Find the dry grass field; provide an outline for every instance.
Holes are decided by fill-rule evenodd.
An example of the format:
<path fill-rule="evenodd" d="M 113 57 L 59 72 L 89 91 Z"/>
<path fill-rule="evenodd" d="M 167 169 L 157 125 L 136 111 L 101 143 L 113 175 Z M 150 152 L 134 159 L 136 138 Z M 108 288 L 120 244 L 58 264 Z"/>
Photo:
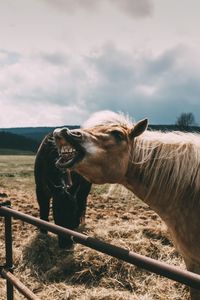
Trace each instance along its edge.
<path fill-rule="evenodd" d="M 57 243 L 57 238 L 54 234 L 43 235 L 39 233 L 37 228 L 18 220 L 13 220 L 14 258 L 15 268 L 14 272 L 20 280 L 42 299 L 57 300 L 77 299 L 82 300 L 161 300 L 189 300 L 189 289 L 180 284 L 145 271 L 141 269 L 77 244 L 70 250 L 59 250 Z M 108 242 L 131 250 L 144 255 L 184 268 L 184 264 L 171 242 L 165 226 L 157 215 L 132 194 L 118 186 L 102 185 L 104 186 L 94 186 L 88 200 L 88 204 L 85 227 L 78 229 L 82 232 Z M 38 216 L 38 209 L 34 189 L 33 166 L 35 156 L 12 156 L 0 155 L 0 193 L 6 193 L 11 202 L 13 208 L 34 216 Z M 0 218 L 0 264 L 4 264 L 4 233 L 3 218 Z M 6 299 L 5 290 L 5 281 L 0 278 L 0 300 Z M 15 300 L 24 299 L 19 293 L 15 292 Z"/>

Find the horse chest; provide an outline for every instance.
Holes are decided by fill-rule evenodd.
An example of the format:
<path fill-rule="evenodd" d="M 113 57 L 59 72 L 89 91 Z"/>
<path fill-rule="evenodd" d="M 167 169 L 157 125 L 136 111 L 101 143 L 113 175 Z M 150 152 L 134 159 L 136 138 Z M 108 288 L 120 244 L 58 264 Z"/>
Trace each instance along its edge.
<path fill-rule="evenodd" d="M 184 257 L 189 257 L 200 262 L 200 218 L 196 216 L 198 215 L 197 214 L 195 210 L 192 212 L 188 212 L 184 213 L 178 212 L 174 216 L 169 218 L 169 217 L 165 220 L 170 232 L 175 245 L 177 249 L 183 256 Z"/>

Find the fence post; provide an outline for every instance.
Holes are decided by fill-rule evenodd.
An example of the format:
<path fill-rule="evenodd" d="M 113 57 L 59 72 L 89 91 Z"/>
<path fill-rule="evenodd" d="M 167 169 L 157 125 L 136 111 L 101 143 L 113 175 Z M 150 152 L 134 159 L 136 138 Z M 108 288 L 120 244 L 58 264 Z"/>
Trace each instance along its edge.
<path fill-rule="evenodd" d="M 11 272 L 12 272 L 13 268 L 13 260 L 12 241 L 12 218 L 10 215 L 6 215 L 4 216 L 5 224 L 5 249 L 6 261 L 5 268 Z M 7 296 L 7 300 L 13 300 L 14 298 L 13 285 L 6 279 Z"/>

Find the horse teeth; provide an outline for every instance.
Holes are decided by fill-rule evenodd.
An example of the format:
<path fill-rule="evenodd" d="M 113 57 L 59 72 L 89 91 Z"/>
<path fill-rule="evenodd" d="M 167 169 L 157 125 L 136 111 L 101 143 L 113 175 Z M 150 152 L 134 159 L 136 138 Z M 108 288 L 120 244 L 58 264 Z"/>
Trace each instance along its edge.
<path fill-rule="evenodd" d="M 61 154 L 66 155 L 72 155 L 73 153 L 73 156 L 76 152 L 76 149 L 73 148 L 69 146 L 63 146 L 61 149 Z"/>

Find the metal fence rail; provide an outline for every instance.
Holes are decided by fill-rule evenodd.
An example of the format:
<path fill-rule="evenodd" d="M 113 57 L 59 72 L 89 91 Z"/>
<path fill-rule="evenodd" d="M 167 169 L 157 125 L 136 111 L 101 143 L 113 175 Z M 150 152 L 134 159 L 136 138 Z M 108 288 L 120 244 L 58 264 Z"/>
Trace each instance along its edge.
<path fill-rule="evenodd" d="M 14 286 L 18 291 L 28 299 L 33 300 L 41 300 L 31 291 L 15 276 L 9 271 L 5 270 L 7 269 L 2 268 L 1 273 L 2 277 L 4 278 L 8 281 L 10 285 Z M 13 294 L 12 296 L 8 294 L 7 295 L 7 299 L 13 299 Z M 12 289 L 9 288 L 10 291 L 13 291 L 13 287 Z"/>
<path fill-rule="evenodd" d="M 0 215 L 5 217 L 5 220 L 8 217 L 13 217 L 21 220 L 33 225 L 47 230 L 55 234 L 72 236 L 74 241 L 96 250 L 111 256 L 142 268 L 157 274 L 176 281 L 184 284 L 193 288 L 200 290 L 200 275 L 187 271 L 178 268 L 156 260 L 144 256 L 120 247 L 116 246 L 110 244 L 77 232 L 72 230 L 61 227 L 52 223 L 47 222 L 39 219 L 35 217 L 17 211 L 5 206 L 0 206 Z M 8 271 L 12 264 L 12 243 L 8 242 L 6 249 L 6 266 Z M 10 234 L 7 232 L 11 231 L 11 223 L 5 221 L 5 228 L 6 226 L 10 227 L 5 230 L 7 236 L 5 236 L 6 240 L 9 239 Z M 7 292 L 9 287 L 7 282 Z M 11 300 L 14 298 L 6 298 Z"/>

